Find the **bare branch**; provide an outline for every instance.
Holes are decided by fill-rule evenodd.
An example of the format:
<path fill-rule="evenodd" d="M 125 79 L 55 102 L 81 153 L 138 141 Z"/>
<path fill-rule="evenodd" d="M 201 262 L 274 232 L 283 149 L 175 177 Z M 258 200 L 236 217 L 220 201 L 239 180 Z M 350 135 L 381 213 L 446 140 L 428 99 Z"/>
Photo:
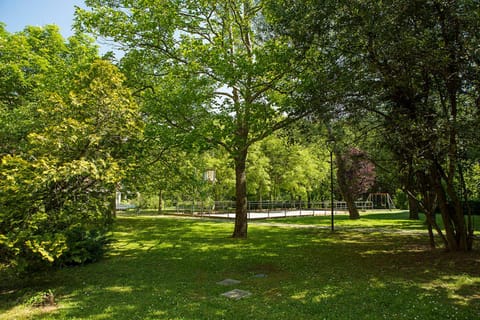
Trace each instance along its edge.
<path fill-rule="evenodd" d="M 231 94 L 227 92 L 217 91 L 216 92 L 215 90 L 214 95 L 220 96 L 224 96 L 229 98 L 233 100 L 234 98 L 235 97 Z"/>

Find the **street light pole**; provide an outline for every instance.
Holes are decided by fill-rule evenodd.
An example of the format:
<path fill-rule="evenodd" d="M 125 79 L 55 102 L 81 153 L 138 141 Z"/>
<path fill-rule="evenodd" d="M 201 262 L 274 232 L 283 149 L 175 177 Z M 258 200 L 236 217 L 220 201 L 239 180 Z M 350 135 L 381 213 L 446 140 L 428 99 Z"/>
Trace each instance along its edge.
<path fill-rule="evenodd" d="M 334 229 L 334 190 L 333 169 L 333 153 L 335 146 L 335 141 L 332 137 L 326 142 L 330 155 L 330 188 L 331 208 L 331 230 L 333 233 Z"/>
<path fill-rule="evenodd" d="M 333 192 L 334 194 L 333 179 L 333 151 L 334 150 L 330 149 L 330 178 L 331 186 L 330 184 L 331 190 L 330 189 L 331 197 L 331 230 L 333 233 L 334 229 L 334 199 Z"/>

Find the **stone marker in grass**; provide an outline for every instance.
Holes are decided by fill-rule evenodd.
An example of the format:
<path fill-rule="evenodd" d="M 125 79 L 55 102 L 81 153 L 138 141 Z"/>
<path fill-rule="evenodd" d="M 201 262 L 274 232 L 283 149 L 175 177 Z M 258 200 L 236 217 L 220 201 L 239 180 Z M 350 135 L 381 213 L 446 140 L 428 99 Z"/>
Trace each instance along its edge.
<path fill-rule="evenodd" d="M 226 286 L 231 285 L 237 284 L 241 283 L 241 281 L 233 279 L 228 279 L 228 278 L 219 282 L 217 282 L 217 284 Z"/>
<path fill-rule="evenodd" d="M 222 296 L 224 296 L 228 298 L 238 300 L 242 298 L 247 297 L 251 295 L 251 292 L 238 289 L 234 289 L 234 290 L 229 291 L 222 294 Z"/>

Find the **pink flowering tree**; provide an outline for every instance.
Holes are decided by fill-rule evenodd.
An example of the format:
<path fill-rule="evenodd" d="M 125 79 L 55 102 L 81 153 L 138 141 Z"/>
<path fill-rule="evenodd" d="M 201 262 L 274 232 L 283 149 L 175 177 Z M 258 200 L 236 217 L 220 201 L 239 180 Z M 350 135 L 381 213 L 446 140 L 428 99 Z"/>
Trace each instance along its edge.
<path fill-rule="evenodd" d="M 360 216 L 354 201 L 362 194 L 365 193 L 374 185 L 376 176 L 375 169 L 375 165 L 368 159 L 368 155 L 362 150 L 352 147 L 342 154 L 336 153 L 337 173 L 337 178 L 340 190 L 345 201 L 346 201 L 349 213 L 351 219 L 358 219 Z"/>

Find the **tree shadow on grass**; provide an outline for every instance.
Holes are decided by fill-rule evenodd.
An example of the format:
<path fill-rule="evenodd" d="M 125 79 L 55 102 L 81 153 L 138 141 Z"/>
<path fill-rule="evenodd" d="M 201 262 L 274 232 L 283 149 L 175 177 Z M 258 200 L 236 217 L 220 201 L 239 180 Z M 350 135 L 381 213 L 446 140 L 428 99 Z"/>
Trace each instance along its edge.
<path fill-rule="evenodd" d="M 114 235 L 118 240 L 108 257 L 96 264 L 59 270 L 40 278 L 10 284 L 12 288 L 52 288 L 58 296 L 59 309 L 52 313 L 38 316 L 42 318 L 63 319 L 81 318 L 98 319 L 315 319 L 323 318 L 332 319 L 413 319 L 417 316 L 422 319 L 467 318 L 480 312 L 480 302 L 476 294 L 479 288 L 480 276 L 478 252 L 462 255 L 449 255 L 439 251 L 430 251 L 426 246 L 427 239 L 416 235 L 350 232 L 344 231 L 333 233 L 317 229 L 291 229 L 252 225 L 248 240 L 230 239 L 231 224 L 180 219 L 137 218 L 119 218 Z M 252 292 L 252 296 L 235 302 L 220 295 L 233 288 L 221 286 L 216 283 L 226 278 L 232 278 L 242 281 L 236 288 Z M 261 278 L 255 278 L 255 274 L 266 274 Z M 10 301 L 7 293 L 2 299 Z"/>

